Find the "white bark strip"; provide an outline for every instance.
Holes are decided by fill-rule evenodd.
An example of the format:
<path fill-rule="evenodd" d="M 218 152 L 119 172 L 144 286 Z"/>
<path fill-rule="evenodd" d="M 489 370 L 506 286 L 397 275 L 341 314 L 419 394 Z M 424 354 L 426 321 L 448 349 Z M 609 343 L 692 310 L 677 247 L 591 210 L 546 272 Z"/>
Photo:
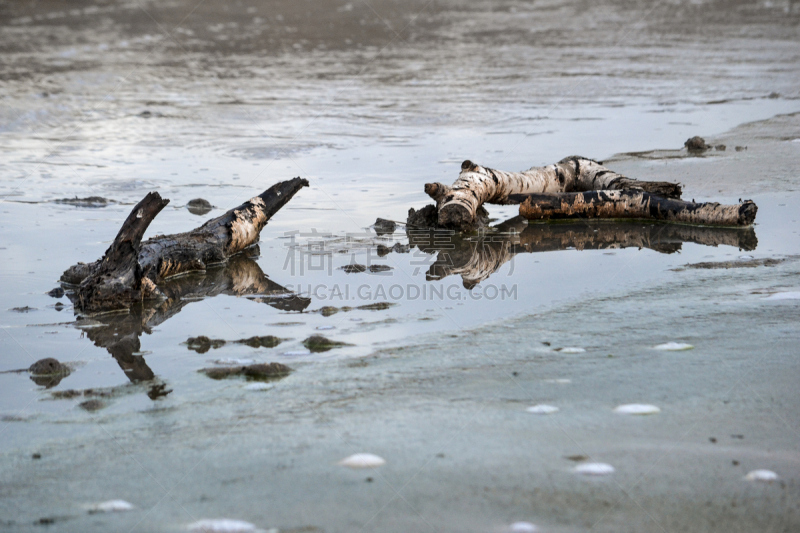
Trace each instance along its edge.
<path fill-rule="evenodd" d="M 436 202 L 439 215 L 438 222 L 440 226 L 462 229 L 469 229 L 476 221 L 476 212 L 483 203 L 504 204 L 515 203 L 508 198 L 515 194 L 545 194 L 577 191 L 630 189 L 652 192 L 667 197 L 680 198 L 680 185 L 662 182 L 644 182 L 628 178 L 604 167 L 595 161 L 577 156 L 572 156 L 552 165 L 544 167 L 534 167 L 522 172 L 507 172 L 480 166 L 468 160 L 462 163 L 462 169 L 457 180 L 449 187 L 440 183 L 425 184 L 425 190 Z"/>
<path fill-rule="evenodd" d="M 696 203 L 664 198 L 642 191 L 622 190 L 624 191 L 593 191 L 573 193 L 562 193 L 554 195 L 521 195 L 515 199 L 522 201 L 519 214 L 530 220 L 582 218 L 635 219 L 651 219 L 692 224 L 720 226 L 748 226 L 753 224 L 758 207 L 749 199 L 737 205 L 721 205 L 717 203 Z"/>

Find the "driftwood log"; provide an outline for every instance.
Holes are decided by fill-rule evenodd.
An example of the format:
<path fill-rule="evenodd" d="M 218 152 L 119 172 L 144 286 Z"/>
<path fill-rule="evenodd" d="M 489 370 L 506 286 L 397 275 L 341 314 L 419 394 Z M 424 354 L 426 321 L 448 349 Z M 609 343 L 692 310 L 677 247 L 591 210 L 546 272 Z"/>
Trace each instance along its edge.
<path fill-rule="evenodd" d="M 649 182 L 632 179 L 617 173 L 590 159 L 578 156 L 572 156 L 545 167 L 535 167 L 522 172 L 507 172 L 480 166 L 468 160 L 463 162 L 458 179 L 450 186 L 439 183 L 427 183 L 424 191 L 435 200 L 438 213 L 438 226 L 462 230 L 474 228 L 479 208 L 485 203 L 500 204 L 516 203 L 508 198 L 516 194 L 545 194 L 597 190 L 631 190 L 648 192 L 668 198 L 681 198 L 681 185 L 664 182 Z"/>
<path fill-rule="evenodd" d="M 632 190 L 602 190 L 596 191 L 543 195 L 539 194 L 510 195 L 509 199 L 515 202 L 520 202 L 520 215 L 530 220 L 566 219 L 579 218 L 644 219 L 693 224 L 721 226 L 750 226 L 754 221 L 758 207 L 752 201 L 747 200 L 736 205 L 721 205 L 717 203 L 698 203 L 666 198 L 642 191 Z"/>
<path fill-rule="evenodd" d="M 156 192 L 150 193 L 134 207 L 111 245 L 101 259 L 89 264 L 79 263 L 66 270 L 61 278 L 63 284 L 75 287 L 76 309 L 88 314 L 124 309 L 149 298 L 164 296 L 157 286 L 168 278 L 194 271 L 204 271 L 207 266 L 225 262 L 230 257 L 258 242 L 261 231 L 271 217 L 280 209 L 303 187 L 308 185 L 307 179 L 295 178 L 274 185 L 258 196 L 189 232 L 155 237 L 143 242 L 141 240 L 148 226 L 168 202 Z"/>

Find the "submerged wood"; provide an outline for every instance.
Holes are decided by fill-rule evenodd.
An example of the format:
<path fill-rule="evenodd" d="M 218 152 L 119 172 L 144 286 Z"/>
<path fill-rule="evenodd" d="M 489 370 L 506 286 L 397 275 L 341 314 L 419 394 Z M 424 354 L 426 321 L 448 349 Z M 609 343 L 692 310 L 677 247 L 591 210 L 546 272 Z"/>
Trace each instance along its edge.
<path fill-rule="evenodd" d="M 78 286 L 75 292 L 77 296 L 76 306 L 84 313 L 94 313 L 127 308 L 150 297 L 162 295 L 156 285 L 171 277 L 193 271 L 203 271 L 210 265 L 227 261 L 230 257 L 256 243 L 266 222 L 303 187 L 308 185 L 307 179 L 295 178 L 274 185 L 258 196 L 189 232 L 155 237 L 141 243 L 142 237 L 150 223 L 168 202 L 155 193 L 149 193 L 132 211 L 112 244 L 101 259 L 89 264 L 79 263 L 65 271 L 61 279 L 62 283 Z"/>
<path fill-rule="evenodd" d="M 500 204 L 518 203 L 511 199 L 511 195 L 533 193 L 539 194 L 599 190 L 635 190 L 653 193 L 670 198 L 681 198 L 681 185 L 671 183 L 638 181 L 619 174 L 590 159 L 578 156 L 572 156 L 545 167 L 534 167 L 522 172 L 507 172 L 480 166 L 468 160 L 463 162 L 458 179 L 450 186 L 439 183 L 427 183 L 424 191 L 435 200 L 438 213 L 438 225 L 442 227 L 465 230 L 475 227 L 477 210 L 485 203 Z"/>
<path fill-rule="evenodd" d="M 754 221 L 758 207 L 751 201 L 747 200 L 736 205 L 723 205 L 716 203 L 696 203 L 661 197 L 647 192 L 628 190 L 618 191 L 604 190 L 572 193 L 512 195 L 512 199 L 521 201 L 520 214 L 529 220 L 568 219 L 573 218 L 642 219 L 649 219 L 672 222 L 718 226 L 750 226 Z"/>

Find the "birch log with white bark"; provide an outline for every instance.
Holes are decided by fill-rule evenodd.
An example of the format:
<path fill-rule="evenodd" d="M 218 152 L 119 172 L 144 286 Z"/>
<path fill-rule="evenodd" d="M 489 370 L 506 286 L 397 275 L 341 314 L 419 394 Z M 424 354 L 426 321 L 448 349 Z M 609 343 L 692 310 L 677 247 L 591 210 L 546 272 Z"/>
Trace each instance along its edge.
<path fill-rule="evenodd" d="M 747 200 L 736 205 L 722 205 L 718 203 L 697 203 L 665 198 L 642 191 L 624 190 L 622 191 L 593 191 L 544 195 L 536 194 L 512 195 L 512 199 L 520 201 L 520 215 L 530 220 L 567 219 L 576 218 L 635 219 L 648 219 L 672 222 L 718 226 L 750 226 L 754 221 L 758 207 L 751 201 Z"/>
<path fill-rule="evenodd" d="M 463 162 L 458 179 L 450 186 L 439 183 L 425 184 L 425 192 L 436 201 L 438 213 L 438 224 L 443 227 L 465 230 L 473 227 L 476 221 L 476 212 L 483 203 L 503 204 L 516 203 L 509 199 L 510 195 L 533 193 L 541 194 L 593 190 L 635 190 L 648 192 L 671 198 L 681 198 L 681 185 L 664 182 L 649 182 L 635 180 L 614 172 L 592 160 L 578 156 L 571 156 L 555 164 L 544 167 L 534 167 L 523 172 L 507 172 L 480 166 L 468 160 Z"/>

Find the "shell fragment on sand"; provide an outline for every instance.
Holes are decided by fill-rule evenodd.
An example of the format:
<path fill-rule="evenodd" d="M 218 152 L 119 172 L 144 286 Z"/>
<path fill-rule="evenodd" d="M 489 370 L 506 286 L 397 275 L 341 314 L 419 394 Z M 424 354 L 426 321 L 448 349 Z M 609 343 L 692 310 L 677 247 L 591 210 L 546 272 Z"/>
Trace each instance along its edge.
<path fill-rule="evenodd" d="M 514 523 L 510 525 L 509 530 L 512 533 L 534 533 L 539 530 L 535 525 L 529 522 L 521 521 Z"/>
<path fill-rule="evenodd" d="M 759 469 L 749 472 L 744 478 L 745 480 L 750 481 L 770 482 L 775 481 L 779 478 L 776 473 L 772 471 L 763 469 Z"/>
<path fill-rule="evenodd" d="M 356 453 L 340 461 L 338 465 L 356 469 L 361 468 L 372 468 L 384 465 L 387 462 L 379 456 L 369 453 Z"/>
<path fill-rule="evenodd" d="M 615 470 L 613 466 L 605 463 L 585 463 L 577 465 L 573 470 L 577 473 L 584 475 L 608 475 L 614 473 Z"/>
<path fill-rule="evenodd" d="M 669 351 L 681 351 L 690 350 L 694 348 L 694 346 L 690 344 L 682 343 L 670 342 L 665 343 L 654 346 L 654 349 L 658 350 Z"/>
<path fill-rule="evenodd" d="M 559 411 L 559 408 L 555 406 L 544 404 L 537 404 L 526 409 L 526 412 L 534 414 L 543 414 L 543 415 L 555 413 Z"/>
<path fill-rule="evenodd" d="M 781 292 L 775 293 L 766 298 L 766 300 L 796 300 L 800 299 L 800 291 L 794 291 L 790 292 Z"/>
<path fill-rule="evenodd" d="M 646 404 L 626 404 L 617 406 L 614 410 L 614 412 L 619 414 L 642 415 L 648 415 L 660 413 L 660 408 L 654 405 Z"/>
<path fill-rule="evenodd" d="M 88 507 L 89 514 L 129 511 L 134 509 L 134 506 L 128 502 L 123 500 L 111 500 L 95 504 Z"/>
<path fill-rule="evenodd" d="M 227 519 L 202 519 L 187 526 L 188 531 L 195 533 L 236 533 L 255 532 L 259 530 L 252 524 L 241 520 Z"/>
<path fill-rule="evenodd" d="M 561 353 L 571 354 L 584 353 L 586 352 L 586 349 L 579 347 L 565 347 L 557 350 Z"/>

